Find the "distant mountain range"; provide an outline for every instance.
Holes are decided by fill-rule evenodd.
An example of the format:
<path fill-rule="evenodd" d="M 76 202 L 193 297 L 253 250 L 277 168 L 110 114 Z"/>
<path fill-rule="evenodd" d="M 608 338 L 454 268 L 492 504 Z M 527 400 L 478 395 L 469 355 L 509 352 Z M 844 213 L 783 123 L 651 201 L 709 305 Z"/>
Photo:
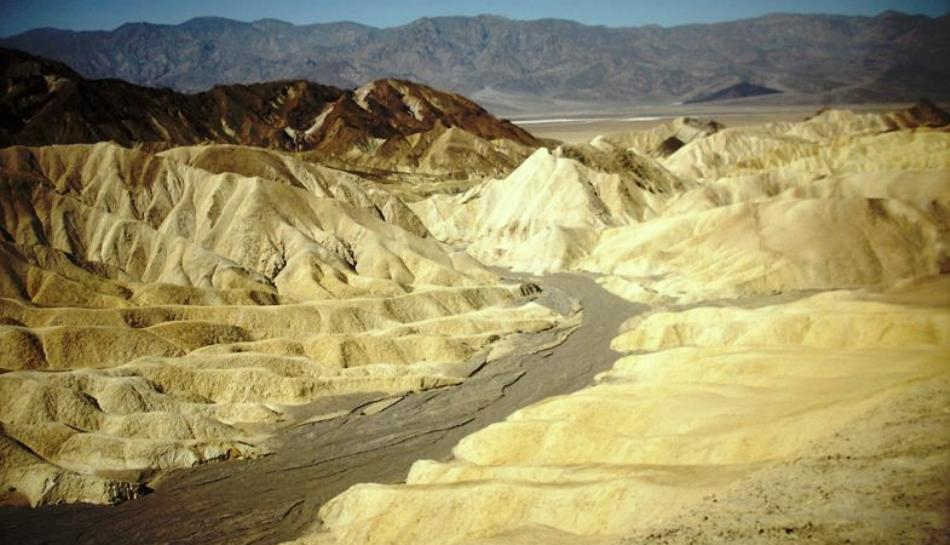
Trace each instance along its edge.
<path fill-rule="evenodd" d="M 41 28 L 0 40 L 0 44 L 63 61 L 88 78 L 113 77 L 148 86 L 164 86 L 191 92 L 209 89 L 214 85 L 300 78 L 349 89 L 376 78 L 407 79 L 462 93 L 506 113 L 559 101 L 625 105 L 678 102 L 702 96 L 740 98 L 728 90 L 740 84 L 780 91 L 768 100 L 829 103 L 913 100 L 924 95 L 941 101 L 950 97 L 950 15 L 933 18 L 889 11 L 874 17 L 778 14 L 727 23 L 663 27 L 611 28 L 560 20 L 517 21 L 494 16 L 423 18 L 404 26 L 381 29 L 347 22 L 298 26 L 270 19 L 247 23 L 221 18 L 199 18 L 177 25 L 130 23 L 111 31 L 79 32 Z"/>

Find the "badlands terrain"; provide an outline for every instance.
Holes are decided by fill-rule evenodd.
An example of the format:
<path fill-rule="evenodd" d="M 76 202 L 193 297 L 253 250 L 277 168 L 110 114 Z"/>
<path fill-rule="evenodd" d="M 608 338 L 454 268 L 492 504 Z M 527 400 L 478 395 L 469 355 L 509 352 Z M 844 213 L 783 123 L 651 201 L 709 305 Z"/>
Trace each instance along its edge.
<path fill-rule="evenodd" d="M 0 169 L 0 534 L 15 543 L 501 544 L 746 543 L 946 543 L 950 527 L 950 115 L 929 101 L 881 112 L 813 111 L 790 120 L 732 127 L 727 120 L 682 118 L 569 143 L 539 138 L 462 97 L 402 80 L 377 80 L 350 91 L 299 81 L 227 86 L 192 95 L 82 77 L 60 63 L 4 50 Z"/>

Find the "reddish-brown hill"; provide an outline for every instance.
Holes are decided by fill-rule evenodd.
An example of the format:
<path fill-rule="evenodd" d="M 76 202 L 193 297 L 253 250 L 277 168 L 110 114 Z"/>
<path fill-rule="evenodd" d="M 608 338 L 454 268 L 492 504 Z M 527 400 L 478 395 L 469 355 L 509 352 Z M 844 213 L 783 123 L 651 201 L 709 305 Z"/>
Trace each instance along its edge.
<path fill-rule="evenodd" d="M 446 127 L 456 127 L 486 140 L 506 139 L 530 146 L 539 145 L 532 135 L 507 121 L 498 119 L 476 104 L 460 95 L 442 92 L 420 84 L 399 80 L 378 80 L 352 91 L 301 80 L 239 85 L 222 85 L 198 94 L 182 94 L 169 89 L 148 88 L 113 79 L 87 80 L 65 65 L 15 50 L 0 49 L 0 145 L 42 145 L 113 141 L 125 145 L 140 143 L 183 145 L 210 142 L 256 146 L 293 151 L 315 150 L 332 154 L 344 152 L 358 146 Z"/>

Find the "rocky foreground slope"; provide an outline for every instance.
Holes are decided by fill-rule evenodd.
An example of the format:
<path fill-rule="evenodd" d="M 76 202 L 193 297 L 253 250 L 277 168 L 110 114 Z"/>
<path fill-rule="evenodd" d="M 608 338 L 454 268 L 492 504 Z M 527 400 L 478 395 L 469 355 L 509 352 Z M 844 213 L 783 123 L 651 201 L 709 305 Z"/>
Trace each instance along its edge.
<path fill-rule="evenodd" d="M 418 461 L 402 486 L 358 485 L 328 503 L 320 512 L 324 532 L 300 543 L 608 543 L 776 543 L 791 534 L 805 542 L 887 543 L 899 536 L 904 543 L 928 543 L 946 530 L 947 474 L 946 395 L 950 386 L 947 301 L 931 299 L 947 290 L 946 280 L 921 282 L 884 295 L 839 291 L 752 309 L 701 306 L 685 312 L 656 312 L 631 324 L 614 342 L 618 349 L 639 352 L 621 359 L 591 387 L 528 407 L 460 441 L 450 462 Z"/>
<path fill-rule="evenodd" d="M 451 460 L 418 460 L 402 485 L 359 484 L 326 504 L 302 544 L 687 543 L 774 543 L 793 538 L 803 542 L 942 543 L 949 526 L 948 388 L 950 384 L 950 302 L 946 297 L 950 230 L 950 141 L 945 114 L 927 104 L 885 116 L 828 111 L 802 122 L 696 132 L 696 122 L 679 121 L 646 133 L 594 139 L 587 154 L 630 153 L 636 160 L 619 173 L 603 162 L 597 171 L 570 157 L 577 150 L 538 151 L 506 179 L 487 182 L 460 196 L 432 198 L 412 205 L 434 234 L 468 246 L 479 259 L 537 272 L 569 269 L 597 272 L 603 286 L 631 300 L 650 304 L 652 310 L 627 322 L 611 345 L 627 354 L 590 387 L 529 406 L 457 443 Z M 692 134 L 677 150 L 656 161 L 646 158 L 659 142 L 687 130 Z M 507 208 L 502 195 L 519 196 Z"/>

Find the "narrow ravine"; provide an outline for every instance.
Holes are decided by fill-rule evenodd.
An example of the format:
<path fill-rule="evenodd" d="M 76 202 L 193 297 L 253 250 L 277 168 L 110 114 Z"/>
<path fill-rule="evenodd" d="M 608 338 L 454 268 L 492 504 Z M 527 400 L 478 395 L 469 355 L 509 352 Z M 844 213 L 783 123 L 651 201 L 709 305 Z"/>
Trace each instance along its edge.
<path fill-rule="evenodd" d="M 27 544 L 163 543 L 226 544 L 275 544 L 295 537 L 315 523 L 317 511 L 328 500 L 359 482 L 397 483 L 403 480 L 415 459 L 446 459 L 459 439 L 541 399 L 578 390 L 590 383 L 595 374 L 609 368 L 619 355 L 608 347 L 622 321 L 645 308 L 607 293 L 590 276 L 563 274 L 531 279 L 544 287 L 546 303 L 562 311 L 567 295 L 580 301 L 583 309 L 583 322 L 561 345 L 528 354 L 512 354 L 488 364 L 460 386 L 409 394 L 386 407 L 357 411 L 343 417 L 302 426 L 286 432 L 276 454 L 255 460 L 211 464 L 173 473 L 164 478 L 153 493 L 116 506 L 65 505 L 36 508 L 0 507 L 0 532 L 5 542 Z M 525 344 L 543 344 L 546 339 L 538 337 Z"/>

